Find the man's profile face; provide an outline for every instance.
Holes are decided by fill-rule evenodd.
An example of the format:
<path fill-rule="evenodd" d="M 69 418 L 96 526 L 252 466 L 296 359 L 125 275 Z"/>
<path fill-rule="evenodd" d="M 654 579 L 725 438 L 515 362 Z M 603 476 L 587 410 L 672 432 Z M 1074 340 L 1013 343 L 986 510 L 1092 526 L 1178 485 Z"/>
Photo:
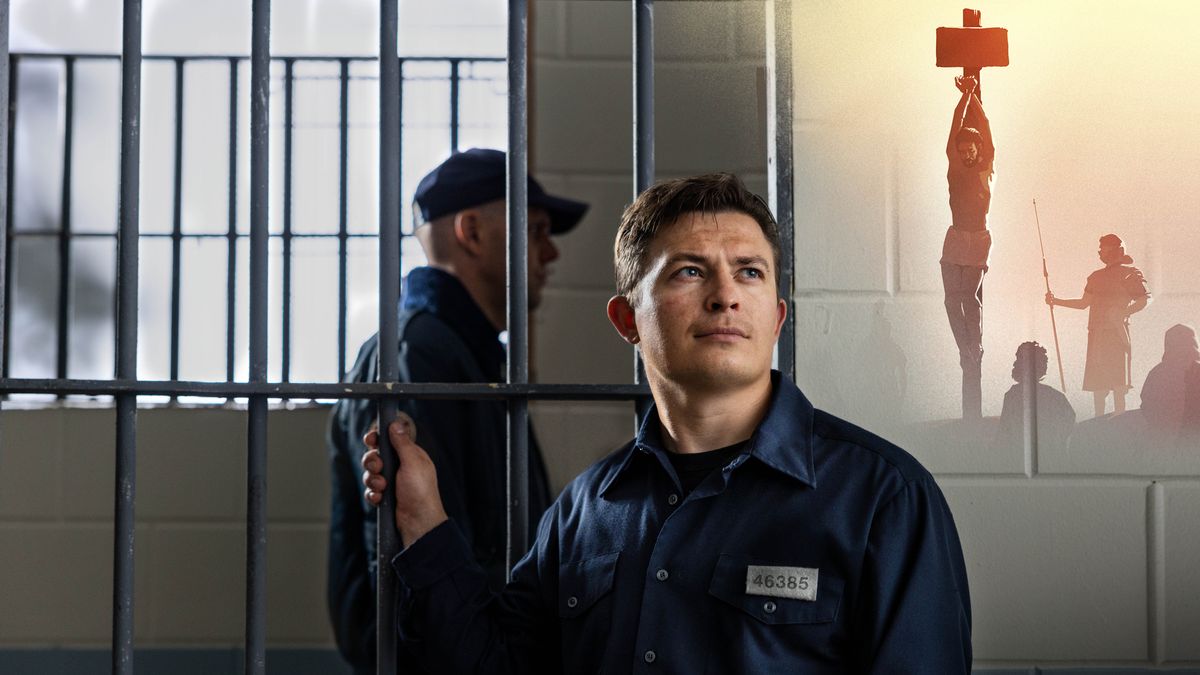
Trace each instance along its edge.
<path fill-rule="evenodd" d="M 552 222 L 549 213 L 541 207 L 530 207 L 528 215 L 528 292 L 530 309 L 536 309 L 540 304 L 544 288 L 550 273 L 549 265 L 559 257 L 559 252 L 550 235 Z M 491 271 L 490 275 L 499 289 L 504 289 L 507 272 L 507 244 L 506 203 L 502 200 L 488 205 L 481 210 L 486 221 L 488 257 L 485 263 Z"/>
<path fill-rule="evenodd" d="M 979 149 L 975 142 L 965 141 L 956 143 L 957 153 L 964 166 L 969 167 L 975 166 L 979 158 Z"/>
<path fill-rule="evenodd" d="M 662 229 L 650 245 L 646 259 L 646 273 L 634 291 L 634 314 L 646 369 L 669 382 L 715 388 L 749 384 L 769 375 L 773 350 L 786 311 L 784 302 L 777 295 L 773 252 L 757 221 L 741 212 L 724 212 L 715 214 L 689 213 Z"/>

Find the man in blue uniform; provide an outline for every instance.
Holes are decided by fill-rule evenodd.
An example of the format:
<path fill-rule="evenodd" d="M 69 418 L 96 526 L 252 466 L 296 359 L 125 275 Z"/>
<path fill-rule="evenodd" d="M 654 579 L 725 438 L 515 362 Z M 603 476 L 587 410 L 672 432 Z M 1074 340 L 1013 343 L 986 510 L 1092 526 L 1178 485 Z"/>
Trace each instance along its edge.
<path fill-rule="evenodd" d="M 506 156 L 498 150 L 473 149 L 450 157 L 421 180 L 414 196 L 415 233 L 430 264 L 412 270 L 406 280 L 399 315 L 401 380 L 408 382 L 503 382 L 505 352 L 498 336 L 506 321 Z M 492 588 L 501 589 L 505 583 L 506 417 L 502 401 L 402 401 L 402 409 L 420 421 L 421 442 L 435 462 L 442 501 L 466 537 L 472 558 L 482 567 Z M 327 432 L 333 483 L 326 600 L 341 655 L 360 673 L 375 673 L 376 605 L 375 601 L 376 511 L 363 501 L 360 480 L 361 439 L 376 417 L 373 401 L 346 399 L 336 406 Z M 529 307 L 538 307 L 550 264 L 559 256 L 551 237 L 575 227 L 588 207 L 583 203 L 548 195 L 532 178 L 529 183 Z M 534 523 L 551 503 L 544 465 L 531 429 L 529 511 Z M 375 382 L 378 360 L 377 336 L 365 342 L 345 381 Z"/>
<path fill-rule="evenodd" d="M 902 449 L 812 406 L 796 386 L 769 366 L 787 307 L 778 294 L 779 234 L 766 205 L 728 173 L 664 182 L 645 191 L 625 212 L 616 240 L 617 295 L 608 304 L 608 316 L 621 337 L 641 349 L 654 402 L 633 440 L 573 481 L 541 520 L 535 541 L 503 593 L 492 593 L 456 523 L 441 506 L 434 466 L 398 423 L 387 429 L 401 460 L 395 481 L 397 526 L 405 549 L 392 561 L 400 579 L 399 636 L 432 667 L 443 673 L 841 673 L 845 672 L 968 673 L 971 665 L 969 596 L 960 543 L 946 502 L 930 474 Z M 386 484 L 377 450 L 364 455 L 366 498 L 376 505 Z M 369 448 L 378 445 L 374 432 L 364 439 Z"/>

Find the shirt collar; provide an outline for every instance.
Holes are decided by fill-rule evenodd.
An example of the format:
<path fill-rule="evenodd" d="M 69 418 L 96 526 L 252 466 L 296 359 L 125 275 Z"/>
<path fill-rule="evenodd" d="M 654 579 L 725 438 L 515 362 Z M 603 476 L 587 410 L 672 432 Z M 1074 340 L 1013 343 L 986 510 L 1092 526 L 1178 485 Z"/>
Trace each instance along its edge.
<path fill-rule="evenodd" d="M 402 311 L 426 311 L 449 325 L 461 338 L 486 372 L 499 373 L 506 357 L 505 348 L 499 340 L 499 332 L 486 317 L 458 278 L 447 272 L 431 267 L 416 267 L 407 276 L 400 306 Z"/>
<path fill-rule="evenodd" d="M 801 391 L 778 371 L 771 371 L 772 393 L 767 413 L 753 434 L 747 447 L 749 455 L 778 471 L 794 478 L 811 487 L 816 487 L 812 437 L 814 408 Z M 666 450 L 662 442 L 661 425 L 657 413 L 657 405 L 652 405 L 640 425 L 635 439 L 615 471 L 605 480 L 600 489 L 600 495 L 604 495 L 620 476 L 628 472 L 635 456 L 639 454 L 657 455 L 660 462 L 666 462 Z M 735 468 L 742 463 L 736 462 L 730 465 Z"/>

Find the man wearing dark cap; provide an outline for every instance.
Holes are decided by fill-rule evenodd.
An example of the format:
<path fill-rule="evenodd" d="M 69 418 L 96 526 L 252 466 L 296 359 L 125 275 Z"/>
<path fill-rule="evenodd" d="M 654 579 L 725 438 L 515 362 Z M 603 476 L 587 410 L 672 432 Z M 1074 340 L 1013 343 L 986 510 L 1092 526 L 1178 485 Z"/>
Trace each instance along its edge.
<path fill-rule="evenodd" d="M 409 272 L 399 308 L 400 380 L 407 382 L 502 382 L 506 353 L 499 336 L 506 328 L 506 155 L 498 150 L 474 149 L 452 155 L 422 179 L 413 198 L 415 234 L 429 263 Z M 503 402 L 405 400 L 400 408 L 416 421 L 421 440 L 437 467 L 439 488 L 448 510 L 464 530 L 476 561 L 487 571 L 491 586 L 499 590 L 505 582 L 506 416 Z M 358 673 L 375 673 L 375 622 L 376 514 L 362 496 L 360 459 L 365 449 L 361 440 L 376 417 L 373 401 L 343 399 L 333 410 L 327 436 L 332 466 L 332 495 L 327 588 L 327 600 L 338 648 Z M 560 255 L 551 238 L 576 226 L 588 208 L 585 203 L 549 195 L 531 176 L 528 183 L 529 223 L 529 310 L 539 307 L 550 264 Z M 536 522 L 550 503 L 549 485 L 540 452 L 531 429 L 529 510 L 531 522 Z M 378 352 L 377 335 L 366 341 L 344 382 L 372 382 L 377 376 Z"/>
<path fill-rule="evenodd" d="M 1100 238 L 1098 255 L 1105 266 L 1089 275 L 1082 297 L 1075 299 L 1059 299 L 1049 292 L 1045 295 L 1046 304 L 1078 309 L 1089 308 L 1087 353 L 1083 386 L 1083 390 L 1093 392 L 1095 415 L 1099 417 L 1105 413 L 1107 395 L 1112 391 L 1115 413 L 1125 412 L 1125 395 L 1131 388 L 1131 342 L 1129 330 L 1129 316 L 1144 309 L 1149 303 L 1151 298 L 1141 271 L 1132 265 L 1133 259 L 1126 254 L 1122 240 L 1116 234 L 1107 234 Z"/>

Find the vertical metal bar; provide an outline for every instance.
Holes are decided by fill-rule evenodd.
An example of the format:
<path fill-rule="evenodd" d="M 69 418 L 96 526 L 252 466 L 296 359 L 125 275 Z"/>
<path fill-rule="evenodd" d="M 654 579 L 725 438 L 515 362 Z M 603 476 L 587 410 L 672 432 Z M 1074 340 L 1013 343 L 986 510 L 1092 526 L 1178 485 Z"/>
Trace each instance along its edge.
<path fill-rule="evenodd" d="M 460 59 L 450 59 L 450 66 L 450 142 L 451 152 L 458 152 L 459 146 L 460 104 L 459 94 L 460 80 Z"/>
<path fill-rule="evenodd" d="M 793 118 L 794 100 L 791 30 L 791 0 L 767 0 L 766 14 L 767 18 L 766 33 L 768 76 L 767 91 L 768 113 L 768 180 L 770 192 L 770 207 L 777 220 L 780 234 L 781 258 L 778 276 L 780 293 L 787 305 L 787 314 L 778 343 L 778 367 L 781 372 L 794 380 L 796 376 L 795 363 L 794 238 Z"/>
<path fill-rule="evenodd" d="M 138 275 L 140 162 L 141 0 L 124 0 L 123 12 L 122 84 L 119 226 L 118 235 L 117 322 L 118 326 L 116 376 L 120 380 L 137 380 Z M 136 394 L 121 394 L 116 397 L 116 485 L 115 489 L 112 672 L 117 675 L 133 675 L 134 514 L 136 475 Z"/>
<path fill-rule="evenodd" d="M 8 256 L 10 247 L 8 239 L 11 226 L 11 169 L 14 165 L 10 160 L 12 148 L 12 124 L 15 120 L 15 111 L 9 109 L 15 104 L 15 73 L 9 74 L 16 60 L 10 58 L 8 44 L 9 0 L 0 0 L 0 96 L 5 97 L 0 103 L 0 129 L 7 129 L 9 142 L 6 153 L 0 153 L 0 174 L 7 177 L 0 189 L 0 212 L 5 219 L 0 232 L 0 304 L 0 373 L 7 379 L 9 307 L 8 298 L 10 285 Z"/>
<path fill-rule="evenodd" d="M 270 38 L 270 0 L 253 0 L 252 11 L 250 181 L 250 287 L 249 310 L 249 382 L 265 382 L 267 378 L 268 344 L 268 252 L 269 156 Z M 245 675 L 265 675 L 266 523 L 266 443 L 267 401 L 265 396 L 252 396 L 249 400 L 248 439 L 247 576 Z"/>
<path fill-rule="evenodd" d="M 528 175 L 527 80 L 528 0 L 508 0 L 508 115 L 507 192 L 508 256 L 507 281 L 508 383 L 526 384 L 529 376 L 528 303 Z M 508 480 L 506 569 L 511 573 L 512 567 L 527 549 L 529 536 L 528 486 L 528 399 L 517 397 L 508 400 L 507 476 Z"/>
<path fill-rule="evenodd" d="M 0 52 L 0 59 L 4 60 L 7 79 L 4 89 L 9 96 L 3 112 L 6 116 L 7 146 L 4 160 L 7 166 L 5 184 L 5 201 L 4 208 L 5 226 L 3 234 L 3 253 L 0 257 L 0 262 L 4 267 L 1 277 L 4 285 L 0 300 L 4 304 L 0 315 L 3 319 L 3 329 L 0 334 L 3 344 L 0 350 L 0 377 L 9 377 L 11 344 L 10 336 L 11 324 L 13 273 L 12 257 L 13 253 L 13 234 L 15 227 L 13 220 L 13 181 L 16 169 L 15 134 L 17 119 L 17 104 L 19 87 L 20 61 L 14 57 L 9 65 L 9 53 L 7 47 Z M 7 27 L 9 0 L 0 0 L 3 7 L 3 21 Z M 8 32 L 6 27 L 0 35 L 0 39 L 7 45 Z"/>
<path fill-rule="evenodd" d="M 70 327 L 71 229 L 71 209 L 75 78 L 75 57 L 67 56 L 64 60 L 65 76 L 64 119 L 61 191 L 60 196 L 60 223 L 58 235 L 58 256 L 59 262 L 58 277 L 56 376 L 61 379 L 67 378 Z"/>
<path fill-rule="evenodd" d="M 377 377 L 380 382 L 393 382 L 399 379 L 398 314 L 400 275 L 400 153 L 400 61 L 398 57 L 398 0 L 380 0 L 379 72 L 380 140 L 379 167 L 379 370 Z M 378 511 L 377 546 L 378 555 L 377 606 L 377 673 L 392 675 L 396 669 L 396 631 L 394 602 L 397 580 L 390 562 L 400 548 L 394 519 L 395 497 L 390 481 Z M 398 459 L 385 432 L 379 435 L 384 475 L 394 476 L 398 466 Z M 380 398 L 378 405 L 378 423 L 380 431 L 385 431 L 397 415 L 397 401 L 393 398 Z"/>
<path fill-rule="evenodd" d="M 348 310 L 347 291 L 348 219 L 348 155 L 349 59 L 341 59 L 339 77 L 339 178 L 338 277 L 338 339 L 337 374 L 340 379 L 346 372 L 346 323 Z"/>
<path fill-rule="evenodd" d="M 633 0 L 633 22 L 634 28 L 633 43 L 634 109 L 633 125 L 634 141 L 634 171 L 635 177 L 634 198 L 653 184 L 655 175 L 654 138 L 654 55 L 653 0 Z"/>
<path fill-rule="evenodd" d="M 236 357 L 235 351 L 237 254 L 237 198 L 238 176 L 238 96 L 239 88 L 238 79 L 239 59 L 232 56 L 229 60 L 229 128 L 228 151 L 229 155 L 228 174 L 228 207 L 226 240 L 227 244 L 226 326 L 226 381 L 234 382 Z"/>
<path fill-rule="evenodd" d="M 634 199 L 653 184 L 655 173 L 654 111 L 654 57 L 653 0 L 633 0 L 633 52 L 634 106 L 633 115 Z M 640 352 L 635 349 L 634 360 L 634 382 L 640 384 L 646 379 Z M 645 397 L 634 402 L 639 421 L 649 409 L 649 402 Z"/>
<path fill-rule="evenodd" d="M 290 377 L 292 249 L 293 131 L 294 110 L 293 105 L 294 79 L 294 59 L 288 58 L 285 62 L 284 89 L 284 161 L 282 253 L 282 299 L 281 344 L 281 381 L 288 382 Z"/>
<path fill-rule="evenodd" d="M 174 155 L 173 178 L 173 213 L 171 241 L 172 245 L 170 307 L 170 380 L 179 381 L 180 306 L 183 179 L 184 71 L 184 60 L 176 57 L 174 76 L 175 89 L 174 110 Z"/>

